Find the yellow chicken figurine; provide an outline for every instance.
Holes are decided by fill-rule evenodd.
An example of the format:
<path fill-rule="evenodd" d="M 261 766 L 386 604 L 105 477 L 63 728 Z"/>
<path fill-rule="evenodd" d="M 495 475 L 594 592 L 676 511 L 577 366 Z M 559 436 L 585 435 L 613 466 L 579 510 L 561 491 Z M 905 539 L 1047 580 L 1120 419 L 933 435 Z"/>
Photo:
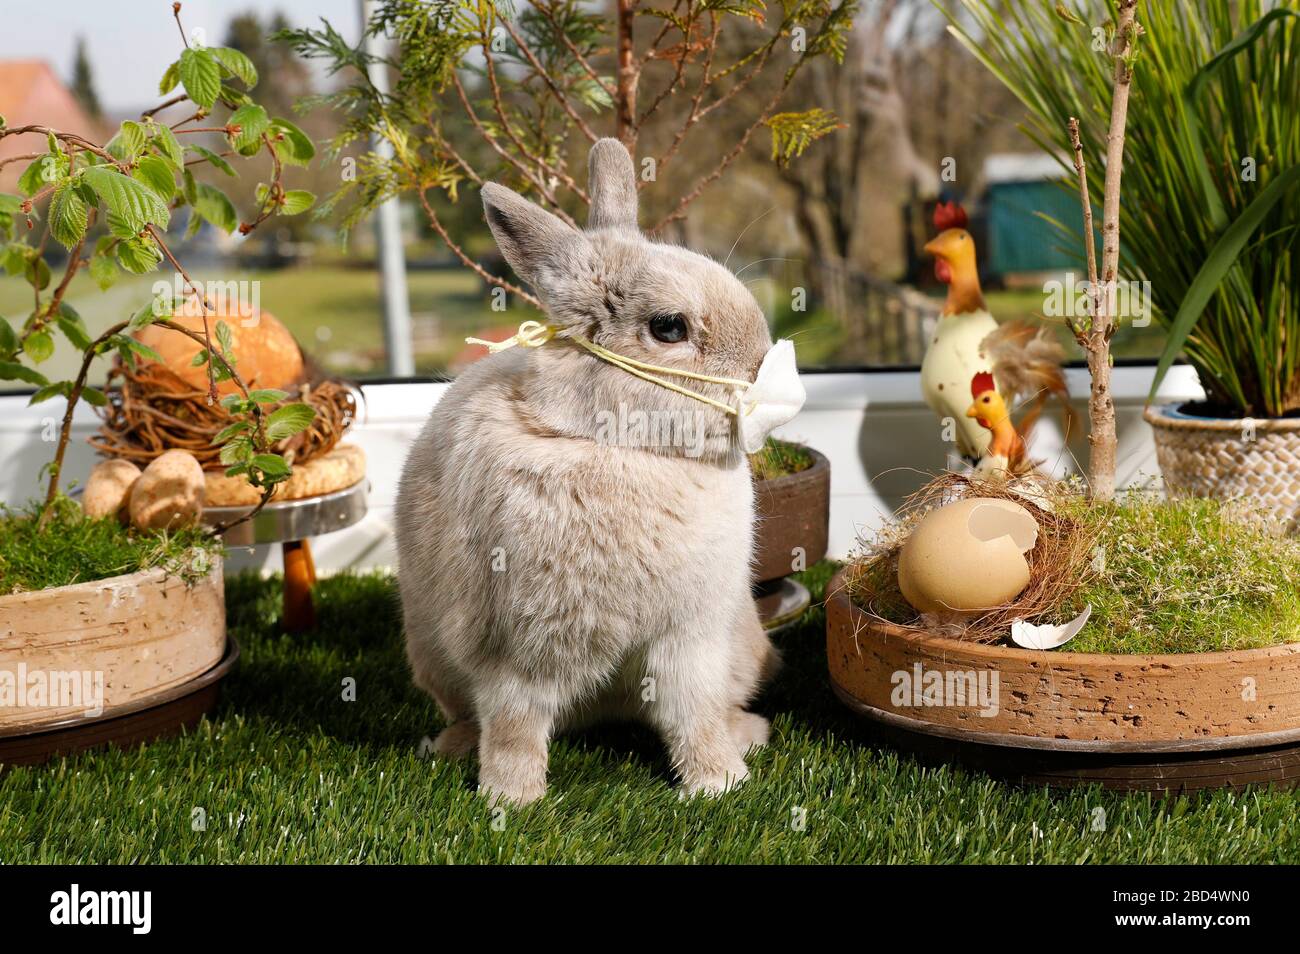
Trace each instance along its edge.
<path fill-rule="evenodd" d="M 995 434 L 974 415 L 968 414 L 968 390 L 977 376 L 986 374 L 991 386 L 987 388 L 1001 403 L 1004 414 L 1019 401 L 1033 401 L 1035 417 L 1049 396 L 1055 394 L 1065 407 L 1067 435 L 1073 415 L 1061 365 L 1065 352 L 1047 329 L 1018 322 L 998 323 L 987 309 L 980 285 L 974 239 L 967 230 L 968 218 L 963 208 L 953 202 L 937 204 L 933 222 L 940 233 L 923 248 L 936 259 L 936 277 L 948 285 L 947 298 L 921 367 L 922 392 L 927 403 L 941 419 L 953 421 L 958 452 L 977 469 L 988 453 Z"/>
<path fill-rule="evenodd" d="M 973 401 L 966 411 L 965 416 L 974 420 L 991 435 L 985 454 L 979 465 L 981 470 L 992 472 L 1002 471 L 1008 476 L 1018 474 L 1025 470 L 1025 442 L 1013 423 L 1009 412 L 1001 396 L 996 391 L 993 375 L 988 372 L 978 372 L 972 379 L 970 389 Z M 1027 414 L 1025 423 L 1032 423 Z"/>

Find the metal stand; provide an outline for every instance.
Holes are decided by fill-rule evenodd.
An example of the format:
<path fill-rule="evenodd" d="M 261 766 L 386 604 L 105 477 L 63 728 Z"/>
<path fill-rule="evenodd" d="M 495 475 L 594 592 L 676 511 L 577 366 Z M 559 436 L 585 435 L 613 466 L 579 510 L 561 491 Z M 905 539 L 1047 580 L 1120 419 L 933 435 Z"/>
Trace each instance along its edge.
<path fill-rule="evenodd" d="M 311 590 L 317 580 L 308 538 L 343 529 L 360 521 L 367 512 L 368 481 L 363 480 L 349 488 L 320 496 L 270 503 L 251 520 L 228 529 L 223 539 L 228 546 L 250 546 L 274 543 L 281 543 L 284 571 L 282 623 L 288 632 L 301 632 L 315 626 L 315 613 Z M 204 510 L 203 521 L 211 525 L 225 522 L 251 510 L 251 507 L 211 507 Z"/>

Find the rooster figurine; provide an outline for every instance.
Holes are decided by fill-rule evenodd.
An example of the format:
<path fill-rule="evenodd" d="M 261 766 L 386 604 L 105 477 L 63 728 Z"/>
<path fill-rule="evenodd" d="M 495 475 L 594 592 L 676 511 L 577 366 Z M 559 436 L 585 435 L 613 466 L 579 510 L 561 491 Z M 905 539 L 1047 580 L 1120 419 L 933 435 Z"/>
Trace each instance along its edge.
<path fill-rule="evenodd" d="M 967 214 L 957 203 L 938 203 L 933 218 L 939 234 L 923 248 L 936 259 L 936 277 L 948 285 L 947 298 L 921 368 L 922 391 L 928 405 L 940 418 L 953 421 L 958 452 L 979 470 L 999 434 L 970 411 L 968 393 L 979 401 L 986 391 L 1000 403 L 1004 422 L 1015 433 L 1008 409 L 1024 402 L 1034 402 L 1028 420 L 1038 417 L 1049 396 L 1056 395 L 1065 409 L 1067 436 L 1073 417 L 1062 367 L 1064 351 L 1046 329 L 1014 321 L 999 325 L 987 309 L 979 282 L 975 244 L 967 228 Z M 985 386 L 980 395 L 972 394 L 976 381 Z M 1020 441 L 1019 460 L 1024 460 L 1024 441 Z M 1003 428 L 1003 449 L 1009 448 Z"/>
<path fill-rule="evenodd" d="M 972 379 L 970 389 L 973 401 L 964 414 L 968 418 L 972 418 L 983 428 L 990 432 L 990 440 L 984 456 L 978 465 L 981 469 L 991 473 L 1002 472 L 1009 476 L 1022 473 L 1026 468 L 1025 441 L 1011 419 L 1011 415 L 995 386 L 993 375 L 988 372 L 977 372 Z M 1026 415 L 1025 430 L 1033 424 L 1030 415 Z"/>

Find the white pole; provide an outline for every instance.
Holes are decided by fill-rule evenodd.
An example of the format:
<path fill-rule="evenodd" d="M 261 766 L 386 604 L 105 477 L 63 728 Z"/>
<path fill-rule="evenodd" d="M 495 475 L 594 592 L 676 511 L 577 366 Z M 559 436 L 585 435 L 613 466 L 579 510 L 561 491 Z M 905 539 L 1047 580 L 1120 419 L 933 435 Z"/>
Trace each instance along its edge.
<path fill-rule="evenodd" d="M 388 374 L 397 378 L 414 375 L 411 321 L 401 229 L 399 200 L 392 198 L 377 207 L 375 222 L 378 258 L 380 266 L 384 319 L 384 332 Z M 360 8 L 364 51 L 371 56 L 382 53 L 380 38 L 367 33 L 372 6 L 371 0 L 360 0 Z M 389 90 L 386 64 L 372 63 L 368 70 L 369 80 L 381 93 L 387 94 Z M 371 145 L 376 154 L 391 159 L 393 152 L 391 144 L 380 136 L 371 136 Z"/>

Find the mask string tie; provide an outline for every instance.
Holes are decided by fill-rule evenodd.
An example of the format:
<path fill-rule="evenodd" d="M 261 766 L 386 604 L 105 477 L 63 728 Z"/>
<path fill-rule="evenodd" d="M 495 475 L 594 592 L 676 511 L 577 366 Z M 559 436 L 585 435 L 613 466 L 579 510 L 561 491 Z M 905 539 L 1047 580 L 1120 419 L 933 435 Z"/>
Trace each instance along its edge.
<path fill-rule="evenodd" d="M 540 347 L 557 338 L 569 340 L 601 359 L 635 376 L 687 397 L 703 402 L 731 415 L 740 416 L 741 392 L 750 387 L 752 383 L 744 380 L 709 375 L 647 363 L 615 353 L 571 330 L 533 320 L 522 322 L 516 335 L 501 342 L 492 342 L 476 338 L 465 338 L 466 343 L 486 346 L 490 353 L 497 353 L 513 347 Z M 735 404 L 728 404 L 662 378 L 660 374 L 732 387 Z"/>

